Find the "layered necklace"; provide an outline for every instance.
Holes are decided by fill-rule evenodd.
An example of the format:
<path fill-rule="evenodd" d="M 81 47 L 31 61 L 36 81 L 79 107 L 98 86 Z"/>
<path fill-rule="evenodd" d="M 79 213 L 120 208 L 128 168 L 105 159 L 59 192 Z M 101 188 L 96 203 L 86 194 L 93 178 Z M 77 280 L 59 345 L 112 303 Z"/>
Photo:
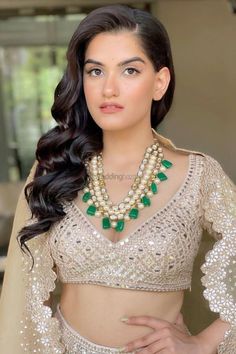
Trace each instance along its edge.
<path fill-rule="evenodd" d="M 164 172 L 172 166 L 172 163 L 164 158 L 163 150 L 160 146 L 157 139 L 154 134 L 154 143 L 146 148 L 144 155 L 130 190 L 127 195 L 119 204 L 115 205 L 110 199 L 106 189 L 103 167 L 103 157 L 102 152 L 93 156 L 90 160 L 86 160 L 85 165 L 88 176 L 86 185 L 83 189 L 84 194 L 83 195 L 82 200 L 89 205 L 86 211 L 88 215 L 94 216 L 102 218 L 102 225 L 103 229 L 113 228 L 118 232 L 123 231 L 126 221 L 137 219 L 139 215 L 139 211 L 152 204 L 150 199 L 153 195 L 158 193 L 158 184 L 164 181 L 168 178 Z M 155 133 L 154 129 L 151 130 Z"/>

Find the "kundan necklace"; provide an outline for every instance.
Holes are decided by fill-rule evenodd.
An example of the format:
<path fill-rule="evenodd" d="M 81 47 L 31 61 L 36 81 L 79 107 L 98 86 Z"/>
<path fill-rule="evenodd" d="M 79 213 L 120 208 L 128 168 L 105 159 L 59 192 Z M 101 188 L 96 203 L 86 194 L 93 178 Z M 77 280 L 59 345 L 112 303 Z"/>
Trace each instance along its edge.
<path fill-rule="evenodd" d="M 108 196 L 105 184 L 102 159 L 102 152 L 92 157 L 90 161 L 86 160 L 85 165 L 88 175 L 87 183 L 83 190 L 84 194 L 82 200 L 89 205 L 88 209 L 86 210 L 86 214 L 98 217 L 102 217 L 102 225 L 103 229 L 114 228 L 118 233 L 124 230 L 125 221 L 138 218 L 139 210 L 151 205 L 150 198 L 159 191 L 157 185 L 161 182 L 167 180 L 167 176 L 164 172 L 173 165 L 170 161 L 164 159 L 163 149 L 160 146 L 156 137 L 154 135 L 154 143 L 146 148 L 144 155 L 133 183 L 130 190 L 124 200 L 117 205 L 114 205 Z"/>

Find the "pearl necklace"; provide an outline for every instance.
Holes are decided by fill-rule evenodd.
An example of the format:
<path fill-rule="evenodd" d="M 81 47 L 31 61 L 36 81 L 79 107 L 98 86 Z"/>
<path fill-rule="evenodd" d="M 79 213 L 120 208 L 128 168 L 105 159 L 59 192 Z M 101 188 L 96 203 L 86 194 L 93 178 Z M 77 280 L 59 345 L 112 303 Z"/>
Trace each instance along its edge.
<path fill-rule="evenodd" d="M 85 165 L 88 175 L 87 185 L 83 190 L 84 194 L 82 200 L 89 205 L 86 214 L 102 218 L 102 225 L 103 229 L 114 228 L 118 233 L 124 230 L 125 221 L 138 218 L 139 210 L 151 205 L 150 197 L 151 197 L 158 192 L 157 184 L 168 179 L 164 171 L 174 165 L 169 161 L 164 159 L 163 150 L 160 146 L 156 137 L 154 137 L 154 143 L 145 149 L 144 157 L 140 165 L 136 176 L 129 192 L 122 202 L 117 205 L 114 205 L 108 196 L 105 183 L 102 160 L 102 152 L 92 157 L 90 161 L 86 160 Z"/>

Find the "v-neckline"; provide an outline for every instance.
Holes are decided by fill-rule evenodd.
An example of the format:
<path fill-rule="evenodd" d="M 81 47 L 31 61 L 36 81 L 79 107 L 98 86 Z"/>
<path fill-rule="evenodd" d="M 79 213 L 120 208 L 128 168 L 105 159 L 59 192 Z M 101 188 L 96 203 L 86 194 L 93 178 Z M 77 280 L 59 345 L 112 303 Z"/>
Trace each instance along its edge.
<path fill-rule="evenodd" d="M 133 238 L 135 234 L 139 231 L 148 223 L 154 219 L 154 217 L 155 217 L 164 212 L 174 204 L 178 199 L 179 194 L 183 191 L 188 183 L 188 182 L 192 175 L 193 164 L 194 160 L 194 155 L 195 154 L 191 153 L 187 156 L 189 157 L 188 169 L 185 177 L 184 180 L 178 189 L 164 206 L 158 210 L 139 225 L 131 232 L 126 236 L 118 241 L 114 242 L 107 238 L 104 234 L 97 230 L 91 221 L 87 218 L 74 200 L 71 201 L 72 206 L 74 206 L 74 208 L 83 219 L 87 225 L 91 228 L 93 232 L 95 232 L 101 236 L 101 238 L 105 240 L 110 245 L 114 246 L 123 245 L 126 241 L 128 239 Z"/>

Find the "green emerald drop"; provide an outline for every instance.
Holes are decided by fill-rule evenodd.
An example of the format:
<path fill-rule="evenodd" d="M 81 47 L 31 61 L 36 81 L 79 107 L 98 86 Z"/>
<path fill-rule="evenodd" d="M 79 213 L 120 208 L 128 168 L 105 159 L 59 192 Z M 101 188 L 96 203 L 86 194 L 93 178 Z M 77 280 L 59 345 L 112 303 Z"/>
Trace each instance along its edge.
<path fill-rule="evenodd" d="M 104 217 L 102 220 L 102 223 L 103 229 L 107 229 L 111 228 L 111 226 L 110 219 L 108 217 Z"/>
<path fill-rule="evenodd" d="M 82 198 L 83 202 L 87 202 L 91 197 L 91 193 L 90 192 L 86 192 L 83 196 Z"/>
<path fill-rule="evenodd" d="M 139 210 L 136 208 L 134 208 L 130 210 L 129 215 L 130 218 L 135 219 L 138 217 Z"/>
<path fill-rule="evenodd" d="M 87 210 L 86 213 L 89 215 L 93 215 L 91 216 L 95 215 L 96 209 L 97 208 L 93 205 L 90 205 Z"/>
<path fill-rule="evenodd" d="M 151 187 L 151 192 L 152 190 L 153 194 L 156 194 L 158 190 L 157 187 L 156 183 L 154 182 L 152 182 Z"/>
<path fill-rule="evenodd" d="M 162 160 L 161 164 L 165 167 L 168 168 L 170 168 L 173 164 L 168 160 Z"/>
<path fill-rule="evenodd" d="M 167 176 L 162 172 L 158 172 L 160 173 L 157 173 L 156 177 L 157 177 L 162 181 L 167 180 Z"/>
<path fill-rule="evenodd" d="M 118 220 L 117 223 L 115 230 L 119 232 L 121 232 L 123 230 L 124 226 L 124 220 Z"/>
<path fill-rule="evenodd" d="M 141 199 L 141 201 L 144 205 L 145 206 L 150 206 L 151 205 L 151 201 L 150 200 L 147 196 L 143 196 Z"/>

